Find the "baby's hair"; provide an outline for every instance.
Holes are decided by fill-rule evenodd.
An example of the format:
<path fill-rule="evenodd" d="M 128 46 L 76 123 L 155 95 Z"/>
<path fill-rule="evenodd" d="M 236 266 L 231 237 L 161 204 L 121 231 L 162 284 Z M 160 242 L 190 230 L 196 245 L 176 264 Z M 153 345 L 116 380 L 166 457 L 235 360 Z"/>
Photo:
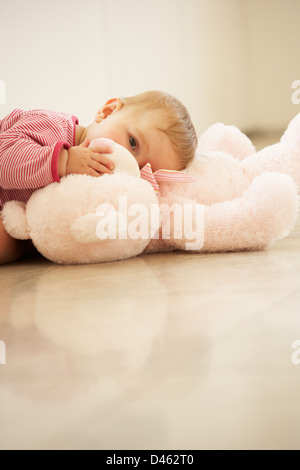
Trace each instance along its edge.
<path fill-rule="evenodd" d="M 161 110 L 166 118 L 166 126 L 163 128 L 157 128 L 168 136 L 173 147 L 178 154 L 180 162 L 183 168 L 190 162 L 191 162 L 194 157 L 198 142 L 197 135 L 189 113 L 186 108 L 178 99 L 167 93 L 159 91 L 149 91 L 130 97 L 122 98 L 122 102 L 124 106 L 131 106 L 140 107 L 144 110 L 153 111 Z"/>

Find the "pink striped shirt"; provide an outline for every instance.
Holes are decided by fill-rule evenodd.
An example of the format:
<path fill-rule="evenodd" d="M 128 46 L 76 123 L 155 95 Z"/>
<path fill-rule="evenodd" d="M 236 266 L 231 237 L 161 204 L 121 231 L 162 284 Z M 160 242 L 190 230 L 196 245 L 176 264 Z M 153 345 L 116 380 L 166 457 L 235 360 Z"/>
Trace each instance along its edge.
<path fill-rule="evenodd" d="M 163 169 L 158 170 L 153 173 L 152 168 L 150 163 L 147 163 L 140 171 L 141 177 L 149 182 L 152 186 L 156 193 L 159 193 L 159 182 L 184 183 L 189 183 L 197 181 L 182 171 Z"/>
<path fill-rule="evenodd" d="M 75 144 L 75 132 L 78 119 L 74 116 L 68 114 L 41 109 L 26 111 L 16 109 L 0 121 L 0 211 L 6 201 L 17 200 L 26 202 L 34 191 L 51 183 L 60 180 L 57 170 L 58 157 L 62 147 L 67 149 Z"/>

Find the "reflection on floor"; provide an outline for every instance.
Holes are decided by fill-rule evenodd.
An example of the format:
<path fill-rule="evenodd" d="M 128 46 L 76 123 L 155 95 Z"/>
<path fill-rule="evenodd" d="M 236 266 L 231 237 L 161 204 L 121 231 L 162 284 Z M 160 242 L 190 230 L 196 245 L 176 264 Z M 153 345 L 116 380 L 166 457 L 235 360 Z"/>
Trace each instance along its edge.
<path fill-rule="evenodd" d="M 0 267 L 0 341 L 0 364 L 6 351 L 6 364 L 0 365 L 0 449 L 164 449 L 299 448 L 300 422 L 300 354 L 291 345 L 300 338 L 300 222 L 292 234 L 267 251 L 202 255 L 177 252 L 142 256 L 125 261 L 85 266 L 61 266 L 53 264 L 38 256 L 27 260 Z"/>

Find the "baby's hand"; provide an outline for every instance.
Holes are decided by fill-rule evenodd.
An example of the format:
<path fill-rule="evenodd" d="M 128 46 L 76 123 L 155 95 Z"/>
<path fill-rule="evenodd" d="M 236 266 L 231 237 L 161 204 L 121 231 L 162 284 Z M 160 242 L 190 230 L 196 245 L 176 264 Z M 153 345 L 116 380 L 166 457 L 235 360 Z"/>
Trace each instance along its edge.
<path fill-rule="evenodd" d="M 97 146 L 97 152 L 93 151 L 88 148 L 90 141 L 86 138 L 83 143 L 78 146 L 71 147 L 67 150 L 68 154 L 68 157 L 66 165 L 66 175 L 71 174 L 85 174 L 93 176 L 100 176 L 106 173 L 111 174 L 114 166 L 112 162 L 105 156 L 101 153 L 111 153 L 112 151 L 111 145 L 103 139 L 103 144 Z"/>

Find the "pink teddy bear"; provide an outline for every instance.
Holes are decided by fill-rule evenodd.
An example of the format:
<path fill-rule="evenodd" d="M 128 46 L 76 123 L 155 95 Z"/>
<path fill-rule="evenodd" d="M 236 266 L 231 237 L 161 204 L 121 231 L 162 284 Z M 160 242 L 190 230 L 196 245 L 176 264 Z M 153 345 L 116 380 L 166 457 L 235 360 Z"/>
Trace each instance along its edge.
<path fill-rule="evenodd" d="M 267 147 L 257 152 L 249 139 L 238 128 L 218 123 L 211 126 L 200 136 L 196 157 L 192 163 L 185 169 L 185 173 L 195 178 L 198 182 L 188 185 L 160 183 L 159 204 L 187 203 L 194 204 L 199 203 L 203 205 L 204 217 L 204 238 L 202 247 L 197 251 L 210 252 L 264 249 L 270 246 L 277 240 L 288 236 L 294 226 L 298 216 L 298 192 L 300 188 L 300 112 L 290 123 L 279 143 Z M 186 239 L 164 240 L 151 240 L 145 252 L 169 251 L 176 249 L 184 250 Z"/>
<path fill-rule="evenodd" d="M 248 138 L 235 127 L 218 123 L 211 126 L 200 138 L 195 160 L 183 171 L 189 182 L 157 180 L 159 192 L 147 181 L 141 177 L 137 162 L 126 149 L 115 143 L 113 154 L 108 155 L 115 163 L 115 173 L 97 178 L 84 175 L 71 175 L 35 192 L 26 204 L 13 201 L 5 204 L 2 213 L 5 229 L 15 238 L 26 239 L 30 238 L 42 255 L 55 262 L 69 264 L 102 262 L 129 258 L 144 253 L 183 250 L 195 252 L 208 252 L 264 249 L 279 239 L 288 235 L 294 227 L 298 214 L 298 188 L 300 184 L 300 113 L 290 123 L 280 142 L 257 152 Z M 90 145 L 97 148 L 97 140 Z"/>

